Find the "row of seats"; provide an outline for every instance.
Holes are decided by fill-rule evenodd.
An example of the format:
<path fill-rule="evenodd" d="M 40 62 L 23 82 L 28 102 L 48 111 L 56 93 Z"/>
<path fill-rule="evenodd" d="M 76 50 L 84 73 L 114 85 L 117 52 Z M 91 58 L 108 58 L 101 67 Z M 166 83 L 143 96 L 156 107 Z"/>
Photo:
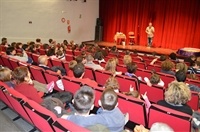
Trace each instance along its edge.
<path fill-rule="evenodd" d="M 57 118 L 52 112 L 41 106 L 35 102 L 31 100 L 29 100 L 24 96 L 19 93 L 13 89 L 7 87 L 4 83 L 0 82 L 1 89 L 0 92 L 0 99 L 12 109 L 17 112 L 20 116 L 33 125 L 38 129 L 42 131 L 57 131 L 55 132 L 64 131 L 89 131 L 69 121 Z M 191 127 L 191 121 L 192 117 L 186 114 L 161 106 L 154 104 L 150 107 L 148 116 L 146 114 L 145 103 L 141 100 L 124 95 L 119 93 L 118 96 L 118 101 L 119 105 L 118 106 L 123 113 L 129 113 L 129 123 L 141 124 L 149 128 L 153 123 L 158 122 L 162 122 L 166 123 L 172 127 L 176 131 L 190 131 Z M 95 91 L 95 106 L 98 107 L 98 101 L 103 91 L 103 89 L 99 87 L 92 87 Z M 70 81 L 76 85 L 72 85 L 65 83 L 64 85 L 69 87 L 64 89 L 74 93 L 80 86 L 80 84 L 77 85 L 76 86 L 77 82 Z M 129 128 L 132 129 L 134 128 Z"/>

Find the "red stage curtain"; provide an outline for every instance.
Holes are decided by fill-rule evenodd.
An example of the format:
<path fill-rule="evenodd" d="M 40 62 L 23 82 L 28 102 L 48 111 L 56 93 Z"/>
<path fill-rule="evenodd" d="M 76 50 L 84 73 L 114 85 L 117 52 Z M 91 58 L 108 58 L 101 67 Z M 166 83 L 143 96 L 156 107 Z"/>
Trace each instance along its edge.
<path fill-rule="evenodd" d="M 157 47 L 169 48 L 174 49 L 178 49 L 184 47 L 191 47 L 200 48 L 200 0 L 100 0 L 100 18 L 102 19 L 104 31 L 103 34 L 103 40 L 106 41 L 113 42 L 113 37 L 117 31 L 123 32 L 128 37 L 128 31 L 134 31 L 136 36 L 136 43 L 142 45 L 146 45 L 147 41 L 147 36 L 145 30 L 151 20 L 155 29 L 154 46 Z"/>

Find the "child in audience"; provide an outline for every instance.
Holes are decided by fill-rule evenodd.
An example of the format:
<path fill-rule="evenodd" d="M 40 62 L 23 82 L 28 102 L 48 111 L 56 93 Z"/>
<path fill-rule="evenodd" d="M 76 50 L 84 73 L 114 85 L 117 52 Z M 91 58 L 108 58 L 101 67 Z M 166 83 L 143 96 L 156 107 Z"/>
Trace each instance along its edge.
<path fill-rule="evenodd" d="M 126 67 L 127 69 L 127 73 L 126 71 L 125 75 L 131 77 L 135 77 L 139 79 L 140 80 L 142 80 L 141 77 L 137 77 L 135 73 L 136 73 L 137 68 L 137 64 L 134 62 L 130 62 L 132 63 L 128 63 Z"/>
<path fill-rule="evenodd" d="M 154 73 L 153 73 L 150 78 L 149 80 L 146 76 L 144 79 L 144 80 L 147 84 L 147 85 L 151 87 L 153 85 L 157 85 L 163 87 L 164 86 L 164 82 L 163 82 L 158 74 Z"/>
<path fill-rule="evenodd" d="M 90 115 L 89 117 L 89 113 L 90 109 L 92 109 L 94 105 L 94 99 L 95 99 L 94 95 L 94 91 L 90 88 L 86 86 L 82 86 L 76 93 L 74 97 L 74 107 L 76 111 L 75 115 L 71 115 L 66 118 L 65 116 L 64 118 L 69 120 L 83 127 L 88 127 L 93 125 L 100 124 L 107 127 L 111 132 L 116 132 L 123 131 L 123 130 L 125 123 L 125 118 L 123 114 L 119 109 L 117 106 L 118 102 L 118 97 L 116 93 L 111 89 L 107 89 L 103 92 L 101 97 L 99 103 L 101 107 L 96 115 Z"/>
<path fill-rule="evenodd" d="M 65 55 L 63 51 L 59 50 L 58 50 L 56 54 L 58 59 L 62 60 L 66 60 L 65 57 Z"/>
<path fill-rule="evenodd" d="M 108 60 L 105 66 L 105 70 L 112 73 L 113 75 L 118 74 L 116 75 L 120 75 L 123 73 L 121 72 L 117 72 L 116 69 L 117 63 L 118 63 L 116 59 L 114 58 L 112 58 Z"/>
<path fill-rule="evenodd" d="M 11 80 L 12 75 L 11 74 L 12 71 L 8 68 L 6 67 L 1 67 L 0 70 L 0 81 L 4 82 L 6 85 L 12 88 L 16 87 L 15 86 L 15 82 Z"/>
<path fill-rule="evenodd" d="M 161 67 L 161 72 L 166 74 L 175 75 L 175 72 L 171 70 L 174 68 L 174 63 L 173 62 L 169 60 L 166 60 L 162 62 Z"/>
<path fill-rule="evenodd" d="M 133 90 L 135 89 L 131 86 L 130 87 L 130 91 L 128 92 L 124 92 L 122 93 L 128 96 L 131 96 L 138 99 L 141 99 L 140 94 L 137 90 Z M 143 94 L 141 94 L 143 99 L 144 99 L 146 106 L 146 113 L 148 116 L 149 109 L 151 105 L 151 104 L 146 94 L 148 93 L 146 92 Z"/>
<path fill-rule="evenodd" d="M 109 88 L 113 89 L 116 93 L 119 93 L 119 84 L 116 78 L 114 77 L 116 76 L 110 76 L 106 81 L 106 82 L 104 86 L 106 89 Z"/>
<path fill-rule="evenodd" d="M 72 77 L 74 77 L 73 70 L 74 66 L 78 63 L 74 60 L 73 60 L 69 62 L 69 69 L 67 75 L 67 76 Z"/>

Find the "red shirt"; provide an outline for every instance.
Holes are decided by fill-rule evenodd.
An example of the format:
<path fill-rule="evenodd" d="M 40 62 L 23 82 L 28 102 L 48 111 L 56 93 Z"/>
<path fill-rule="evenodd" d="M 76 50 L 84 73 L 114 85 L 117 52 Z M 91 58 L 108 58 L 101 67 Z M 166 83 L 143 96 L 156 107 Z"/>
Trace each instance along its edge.
<path fill-rule="evenodd" d="M 16 85 L 14 89 L 24 95 L 28 98 L 38 103 L 41 103 L 43 100 L 39 95 L 37 92 L 37 91 L 34 87 L 34 86 L 24 82 L 25 83 L 23 83 Z"/>

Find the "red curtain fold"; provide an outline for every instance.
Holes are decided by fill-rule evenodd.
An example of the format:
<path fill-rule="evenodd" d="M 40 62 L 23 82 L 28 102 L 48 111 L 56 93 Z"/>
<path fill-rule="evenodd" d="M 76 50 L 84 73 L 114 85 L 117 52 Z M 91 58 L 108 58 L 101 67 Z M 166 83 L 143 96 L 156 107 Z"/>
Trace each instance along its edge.
<path fill-rule="evenodd" d="M 103 34 L 103 40 L 106 41 L 113 42 L 113 38 L 116 32 L 121 32 L 125 33 L 128 38 L 128 31 L 133 31 L 136 37 L 135 42 L 141 45 L 147 45 L 147 36 L 145 30 L 151 20 L 155 29 L 155 35 L 153 45 L 156 47 L 160 47 L 174 49 L 178 49 L 184 47 L 191 47 L 200 48 L 200 0 L 100 0 L 100 18 L 102 19 L 104 31 Z"/>

